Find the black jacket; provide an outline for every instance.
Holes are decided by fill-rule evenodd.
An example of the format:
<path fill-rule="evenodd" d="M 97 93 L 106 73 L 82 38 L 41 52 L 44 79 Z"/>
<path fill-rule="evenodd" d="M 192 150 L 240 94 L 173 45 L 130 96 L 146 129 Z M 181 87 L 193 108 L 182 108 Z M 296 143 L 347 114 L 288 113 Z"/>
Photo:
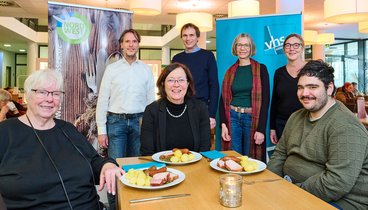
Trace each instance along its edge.
<path fill-rule="evenodd" d="M 154 102 L 147 106 L 144 112 L 142 125 L 141 128 L 141 151 L 142 155 L 151 155 L 157 152 L 166 150 L 166 114 L 167 116 L 166 108 L 167 104 L 166 100 L 161 99 Z M 205 104 L 200 100 L 191 98 L 186 101 L 188 108 L 188 113 L 190 124 L 192 131 L 194 139 L 194 151 L 198 152 L 203 151 L 207 151 L 211 148 L 210 135 L 210 130 L 209 117 L 208 110 Z"/>

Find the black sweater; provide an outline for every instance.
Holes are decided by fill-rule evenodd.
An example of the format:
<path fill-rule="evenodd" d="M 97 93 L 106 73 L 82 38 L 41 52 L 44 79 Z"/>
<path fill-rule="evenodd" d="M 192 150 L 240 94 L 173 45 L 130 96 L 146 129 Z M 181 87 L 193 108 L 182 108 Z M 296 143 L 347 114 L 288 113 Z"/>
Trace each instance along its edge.
<path fill-rule="evenodd" d="M 12 118 L 0 123 L 0 191 L 9 210 L 16 209 L 28 210 L 35 209 L 40 210 L 69 209 L 69 207 L 58 174 L 52 164 L 38 140 L 32 128 L 24 124 L 17 118 Z M 75 210 L 98 210 L 98 196 L 93 181 L 89 163 L 92 168 L 95 181 L 99 183 L 99 174 L 102 167 L 106 162 L 117 163 L 111 159 L 102 159 L 95 150 L 82 134 L 80 134 L 72 124 L 59 120 L 55 120 L 56 124 L 54 127 L 48 130 L 36 130 L 36 131 L 59 170 L 72 205 Z M 84 159 L 69 141 L 67 136 L 85 156 L 88 162 Z"/>
<path fill-rule="evenodd" d="M 270 114 L 270 129 L 275 129 L 275 122 L 276 118 L 284 120 L 288 119 L 292 113 L 302 108 L 302 105 L 299 100 L 297 96 L 297 82 L 298 82 L 297 78 L 291 77 L 287 70 L 285 65 L 276 70 L 274 76 L 274 82 L 272 98 Z"/>

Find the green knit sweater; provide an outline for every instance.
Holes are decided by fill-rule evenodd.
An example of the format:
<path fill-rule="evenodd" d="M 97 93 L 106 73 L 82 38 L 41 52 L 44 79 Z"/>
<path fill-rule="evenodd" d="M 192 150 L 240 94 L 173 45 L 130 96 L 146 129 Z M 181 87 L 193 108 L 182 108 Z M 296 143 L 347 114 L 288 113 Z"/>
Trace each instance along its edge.
<path fill-rule="evenodd" d="M 331 201 L 336 203 L 341 206 L 344 210 L 355 209 L 368 209 L 368 133 L 366 129 L 353 114 L 341 103 L 337 101 L 319 120 L 311 122 L 309 119 L 309 112 L 304 109 L 297 111 L 289 118 L 282 136 L 268 164 L 268 169 L 281 176 L 287 175 L 291 177 L 292 181 L 303 189 L 328 202 Z"/>

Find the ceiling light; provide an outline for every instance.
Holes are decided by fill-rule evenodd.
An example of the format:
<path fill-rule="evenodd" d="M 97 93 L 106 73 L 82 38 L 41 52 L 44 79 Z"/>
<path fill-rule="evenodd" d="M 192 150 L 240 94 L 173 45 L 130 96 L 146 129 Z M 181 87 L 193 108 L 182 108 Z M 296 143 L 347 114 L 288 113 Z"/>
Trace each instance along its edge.
<path fill-rule="evenodd" d="M 9 44 L 5 44 L 2 46 L 7 47 L 11 47 L 11 45 Z"/>
<path fill-rule="evenodd" d="M 201 32 L 205 32 L 212 31 L 213 27 L 212 19 L 212 15 L 208 13 L 194 12 L 190 12 L 188 13 L 182 13 L 177 15 L 176 18 L 176 26 L 178 30 L 181 30 L 181 27 L 186 24 L 188 23 L 192 23 L 197 26 L 200 30 Z"/>
<path fill-rule="evenodd" d="M 161 0 L 129 0 L 129 4 L 130 10 L 131 10 L 135 13 L 133 14 L 142 15 L 147 15 L 145 16 L 154 15 L 159 15 L 161 12 Z"/>
<path fill-rule="evenodd" d="M 368 21 L 363 21 L 365 22 L 359 22 L 358 26 L 359 28 L 359 32 L 362 33 L 368 33 Z"/>
<path fill-rule="evenodd" d="M 322 34 L 318 34 L 317 43 L 317 44 L 324 45 L 329 44 L 333 44 L 335 40 L 334 34 L 332 33 L 320 33 Z"/>
<path fill-rule="evenodd" d="M 24 49 L 19 49 L 20 52 L 26 52 L 26 50 Z"/>
<path fill-rule="evenodd" d="M 366 0 L 325 0 L 324 3 L 324 17 L 325 21 L 329 22 L 338 23 L 351 23 L 358 22 L 366 20 L 368 20 L 368 1 Z"/>
<path fill-rule="evenodd" d="M 317 41 L 318 36 L 318 32 L 314 30 L 304 30 L 304 39 L 305 45 L 312 45 L 316 43 Z"/>
<path fill-rule="evenodd" d="M 254 16 L 259 15 L 259 2 L 255 0 L 239 0 L 237 1 L 233 1 L 228 3 L 228 17 L 247 16 Z"/>

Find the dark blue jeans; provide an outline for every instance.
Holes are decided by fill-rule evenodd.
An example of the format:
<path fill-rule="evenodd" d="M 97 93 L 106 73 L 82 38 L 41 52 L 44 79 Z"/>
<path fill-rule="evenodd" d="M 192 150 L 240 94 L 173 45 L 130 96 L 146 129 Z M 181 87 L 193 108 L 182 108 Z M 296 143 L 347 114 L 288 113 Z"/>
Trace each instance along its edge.
<path fill-rule="evenodd" d="M 232 134 L 231 139 L 232 137 L 232 149 L 241 154 L 249 156 L 250 154 L 250 140 L 251 120 L 251 114 L 245 113 L 239 113 L 233 110 L 230 110 L 230 119 Z"/>
<path fill-rule="evenodd" d="M 131 118 L 128 119 L 118 115 L 107 115 L 107 123 L 108 145 L 108 156 L 114 159 L 124 157 L 131 157 L 140 156 L 140 128 L 143 114 L 137 114 L 137 117 Z M 107 193 L 108 200 L 109 202 L 110 210 L 115 210 L 116 202 L 115 196 L 111 194 Z"/>

